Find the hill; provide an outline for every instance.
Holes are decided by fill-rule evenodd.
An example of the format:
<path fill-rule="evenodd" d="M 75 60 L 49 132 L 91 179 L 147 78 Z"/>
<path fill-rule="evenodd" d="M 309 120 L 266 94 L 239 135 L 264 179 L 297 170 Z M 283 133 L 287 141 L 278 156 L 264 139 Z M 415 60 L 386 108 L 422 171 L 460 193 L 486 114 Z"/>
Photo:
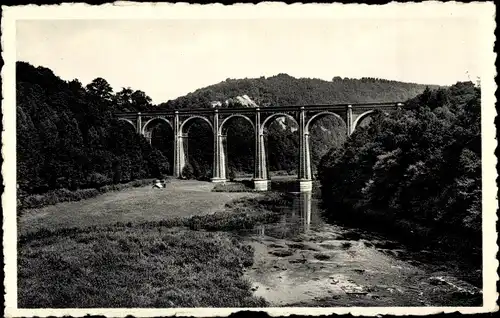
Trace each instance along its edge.
<path fill-rule="evenodd" d="M 315 79 L 296 79 L 283 73 L 269 78 L 229 80 L 194 91 L 182 97 L 155 106 L 151 104 L 151 98 L 141 91 L 125 88 L 115 93 L 105 79 L 97 78 L 84 87 L 78 80 L 64 81 L 47 68 L 33 66 L 23 61 L 16 64 L 17 118 L 17 173 L 20 190 L 29 194 L 40 193 L 62 188 L 77 189 L 98 187 L 114 183 L 121 183 L 148 177 L 159 177 L 171 171 L 172 163 L 172 133 L 158 127 L 153 133 L 153 147 L 131 130 L 112 120 L 112 113 L 116 111 L 144 111 L 161 108 L 212 107 L 214 102 L 220 103 L 221 107 L 243 106 L 248 107 L 313 103 L 360 102 L 405 100 L 416 96 L 426 88 L 422 85 L 367 78 L 361 79 L 348 79 L 334 78 L 331 82 Z M 291 123 L 284 121 L 270 124 L 267 137 L 269 164 L 270 170 L 285 170 L 292 172 L 297 168 L 298 136 Z M 240 171 L 253 172 L 254 135 L 249 124 L 237 119 L 230 125 L 227 141 L 229 170 L 233 172 Z M 200 123 L 195 123 L 190 130 L 189 158 L 191 175 L 198 178 L 210 178 L 213 156 L 212 137 Z M 345 135 L 339 132 L 339 123 L 329 118 L 323 118 L 312 128 L 312 161 L 314 167 L 326 151 L 344 143 Z"/>
<path fill-rule="evenodd" d="M 157 108 L 171 109 L 176 108 L 227 107 L 266 107 L 307 104 L 382 102 L 405 101 L 416 96 L 424 91 L 427 86 L 421 84 L 409 83 L 373 78 L 366 78 L 356 79 L 335 77 L 330 81 L 307 78 L 295 78 L 286 74 L 279 74 L 268 78 L 263 77 L 250 79 L 228 79 L 222 82 L 202 88 L 179 98 L 157 105 Z M 297 168 L 298 136 L 292 124 L 288 122 L 289 128 L 281 122 L 269 126 L 269 132 L 267 136 L 269 164 L 270 170 L 285 170 L 292 172 Z M 253 149 L 254 141 L 252 129 L 244 120 L 235 120 L 228 134 L 228 159 L 231 170 L 253 172 Z M 313 170 L 317 165 L 320 159 L 330 148 L 340 146 L 345 140 L 345 128 L 342 123 L 335 119 L 327 117 L 319 120 L 312 128 L 311 134 L 312 146 L 312 158 Z M 204 153 L 211 154 L 210 143 L 206 138 L 201 137 L 199 141 L 193 140 L 190 149 L 207 147 Z M 191 158 L 191 162 L 198 166 L 210 167 L 212 158 L 210 154 L 201 158 Z M 195 126 L 193 130 L 193 136 L 202 136 L 202 128 Z"/>
<path fill-rule="evenodd" d="M 335 77 L 330 81 L 307 78 L 295 78 L 286 74 L 280 74 L 267 78 L 263 77 L 250 79 L 231 79 L 199 89 L 184 96 L 158 105 L 161 108 L 210 107 L 212 101 L 223 101 L 245 95 L 261 107 L 307 104 L 379 102 L 404 101 L 414 97 L 423 92 L 427 85 L 394 81 L 375 78 L 366 78 L 356 79 Z M 429 88 L 438 88 L 433 86 Z"/>

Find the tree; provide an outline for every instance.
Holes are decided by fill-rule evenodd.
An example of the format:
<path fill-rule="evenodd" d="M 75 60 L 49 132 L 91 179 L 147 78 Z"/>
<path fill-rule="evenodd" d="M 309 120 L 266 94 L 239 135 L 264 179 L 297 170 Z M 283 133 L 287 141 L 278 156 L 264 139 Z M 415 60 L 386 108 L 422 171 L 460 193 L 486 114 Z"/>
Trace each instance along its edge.
<path fill-rule="evenodd" d="M 151 98 L 144 93 L 143 91 L 138 90 L 131 94 L 131 102 L 133 107 L 138 110 L 144 110 L 148 109 L 151 105 Z"/>
<path fill-rule="evenodd" d="M 321 160 L 319 172 L 322 186 L 323 199 L 332 217 L 337 217 L 360 220 L 383 227 L 406 222 L 414 232 L 423 227 L 430 229 L 429 235 L 465 235 L 470 238 L 473 246 L 478 247 L 481 241 L 481 169 L 480 90 L 469 83 L 458 83 L 449 88 L 434 90 L 428 89 L 408 102 L 412 108 L 389 116 L 376 115 L 369 126 L 357 129 L 341 150 L 333 148 Z"/>
<path fill-rule="evenodd" d="M 98 77 L 86 86 L 87 91 L 90 95 L 106 101 L 111 101 L 112 97 L 112 94 L 113 90 L 109 83 L 104 79 L 100 77 Z"/>
<path fill-rule="evenodd" d="M 152 152 L 151 146 L 130 127 L 119 123 L 112 119 L 111 112 L 115 110 L 116 98 L 111 99 L 112 88 L 103 78 L 97 78 L 84 88 L 78 80 L 64 81 L 45 68 L 41 67 L 35 68 L 27 63 L 19 62 L 17 66 L 16 86 L 17 90 L 17 161 L 18 182 L 20 190 L 28 194 L 44 192 L 60 188 L 72 189 L 101 186 L 105 184 L 123 182 L 139 178 L 151 177 L 155 169 L 163 172 L 168 165 L 167 161 L 162 159 L 153 159 L 159 155 Z M 137 105 L 151 100 L 142 93 L 135 94 Z"/>
<path fill-rule="evenodd" d="M 169 170 L 170 170 L 169 165 L 167 158 L 163 155 L 161 151 L 155 149 L 148 155 L 149 175 L 150 175 L 155 177 L 161 179 L 166 175 L 168 174 Z"/>

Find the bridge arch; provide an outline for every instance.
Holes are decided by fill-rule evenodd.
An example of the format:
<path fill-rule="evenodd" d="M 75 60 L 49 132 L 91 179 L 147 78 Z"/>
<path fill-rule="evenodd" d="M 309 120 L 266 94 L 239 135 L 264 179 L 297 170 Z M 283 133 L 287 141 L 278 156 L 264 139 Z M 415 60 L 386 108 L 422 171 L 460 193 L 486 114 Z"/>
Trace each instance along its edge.
<path fill-rule="evenodd" d="M 193 119 L 197 118 L 201 119 L 207 123 L 211 129 L 213 134 L 214 129 L 213 125 L 208 118 L 198 115 L 191 115 L 191 116 L 184 120 L 181 124 L 179 130 L 182 133 L 184 133 L 184 127 L 188 122 L 193 120 Z"/>
<path fill-rule="evenodd" d="M 220 159 L 222 160 L 221 177 L 227 179 L 231 180 L 236 177 L 238 173 L 253 173 L 255 165 L 255 124 L 249 117 L 242 114 L 236 113 L 224 118 L 219 126 L 219 138 L 221 149 Z M 238 143 L 234 138 L 235 136 L 239 136 Z M 233 125 L 231 125 L 231 120 L 233 120 Z M 250 154 L 254 154 L 254 156 L 250 156 Z M 234 121 L 236 121 L 236 126 Z"/>
<path fill-rule="evenodd" d="M 219 131 L 223 132 L 224 130 L 224 126 L 229 120 L 233 118 L 238 117 L 242 118 L 249 122 L 254 130 L 255 132 L 255 125 L 253 121 L 248 117 L 244 115 L 240 114 L 235 114 L 231 115 L 226 118 L 221 122 Z"/>
<path fill-rule="evenodd" d="M 354 131 L 358 125 L 362 120 L 366 118 L 372 114 L 373 114 L 377 111 L 375 110 L 369 110 L 359 115 L 355 120 L 352 125 L 352 127 L 351 129 L 353 133 Z"/>
<path fill-rule="evenodd" d="M 336 113 L 328 111 L 324 111 L 316 114 L 309 118 L 305 126 L 305 133 L 309 133 L 309 128 L 311 124 L 313 121 L 314 120 L 319 117 L 329 116 L 333 116 L 338 118 L 345 124 L 346 124 L 344 120 L 341 116 Z"/>
<path fill-rule="evenodd" d="M 130 119 L 123 118 L 119 118 L 116 120 L 121 121 L 128 123 L 133 126 L 134 131 L 136 130 L 136 126 L 135 125 Z"/>
<path fill-rule="evenodd" d="M 161 121 L 167 123 L 172 130 L 173 132 L 173 126 L 172 124 L 167 118 L 163 117 L 156 117 L 149 119 L 143 126 L 141 132 L 144 135 L 149 124 L 154 121 Z"/>
<path fill-rule="evenodd" d="M 262 122 L 259 134 L 263 134 L 266 127 L 266 123 L 272 119 L 274 118 L 285 117 L 289 118 L 290 119 L 299 127 L 299 125 L 297 121 L 294 117 L 289 114 L 285 113 L 275 113 L 270 115 Z"/>

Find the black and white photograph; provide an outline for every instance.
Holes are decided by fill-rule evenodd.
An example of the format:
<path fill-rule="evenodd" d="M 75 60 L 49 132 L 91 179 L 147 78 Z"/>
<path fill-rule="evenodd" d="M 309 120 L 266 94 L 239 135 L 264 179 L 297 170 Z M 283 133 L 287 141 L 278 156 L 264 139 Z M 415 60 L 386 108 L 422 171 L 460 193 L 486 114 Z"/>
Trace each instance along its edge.
<path fill-rule="evenodd" d="M 172 315 L 225 316 L 244 309 L 277 314 L 429 314 L 439 312 L 488 312 L 497 311 L 497 215 L 495 100 L 494 2 L 458 3 L 422 2 L 379 5 L 270 3 L 229 5 L 120 3 L 97 6 L 82 4 L 2 7 L 3 112 L 2 156 L 5 277 L 5 315 L 9 317 L 106 315 L 115 317 Z"/>

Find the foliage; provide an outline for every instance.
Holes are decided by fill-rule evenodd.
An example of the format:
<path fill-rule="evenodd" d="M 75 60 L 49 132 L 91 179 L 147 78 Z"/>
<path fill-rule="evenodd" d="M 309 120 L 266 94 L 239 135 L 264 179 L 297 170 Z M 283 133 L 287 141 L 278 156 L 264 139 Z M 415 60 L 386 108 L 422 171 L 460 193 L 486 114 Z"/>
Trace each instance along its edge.
<path fill-rule="evenodd" d="M 187 164 L 183 167 L 181 175 L 182 177 L 188 179 L 192 179 L 194 176 L 194 170 L 191 164 L 189 163 L 185 163 Z"/>
<path fill-rule="evenodd" d="M 115 93 L 105 79 L 99 77 L 84 87 L 78 80 L 64 81 L 47 68 L 33 66 L 24 62 L 17 62 L 17 174 L 20 189 L 30 194 L 39 194 L 62 188 L 74 190 L 127 182 L 133 180 L 164 175 L 172 173 L 173 153 L 173 132 L 166 125 L 156 122 L 151 124 L 151 145 L 134 131 L 128 123 L 113 120 L 112 113 L 118 111 L 141 111 L 193 107 L 211 107 L 211 101 L 231 100 L 227 107 L 241 107 L 234 97 L 247 95 L 261 107 L 281 105 L 346 102 L 364 102 L 401 100 L 415 96 L 425 88 L 421 85 L 366 78 L 360 80 L 334 78 L 331 82 L 314 79 L 297 79 L 284 74 L 267 78 L 230 80 L 203 88 L 179 98 L 157 105 L 151 105 L 151 98 L 143 92 L 126 87 Z M 298 156 L 298 134 L 295 121 L 282 117 L 266 126 L 266 138 L 269 170 L 296 171 Z M 228 172 L 253 172 L 255 137 L 252 126 L 242 118 L 233 118 L 227 124 Z M 194 120 L 185 129 L 190 132 L 187 159 L 193 171 L 185 177 L 210 180 L 213 161 L 213 134 L 206 132 L 209 128 L 206 122 Z M 311 127 L 311 148 L 313 171 L 321 158 L 332 145 L 340 147 L 345 139 L 345 126 L 338 118 L 321 117 Z"/>
<path fill-rule="evenodd" d="M 210 191 L 215 192 L 252 192 L 256 191 L 253 188 L 253 187 L 241 182 L 232 182 L 228 183 L 224 183 L 216 184 L 212 190 Z"/>
<path fill-rule="evenodd" d="M 394 232 L 394 225 L 406 236 L 438 241 L 447 234 L 453 234 L 459 237 L 468 237 L 467 243 L 474 248 L 481 247 L 481 166 L 480 89 L 469 82 L 456 84 L 447 89 L 428 90 L 407 102 L 410 109 L 388 116 L 378 113 L 373 119 L 371 125 L 361 128 L 352 135 L 342 149 L 333 149 L 322 158 L 319 174 L 322 187 L 323 200 L 332 216 L 371 223 Z"/>
<path fill-rule="evenodd" d="M 125 99 L 123 91 L 114 95 L 111 87 L 103 78 L 97 78 L 85 87 L 77 80 L 64 81 L 52 73 L 49 69 L 41 67 L 36 68 L 27 63 L 18 62 L 16 71 L 17 99 L 17 177 L 20 190 L 28 194 L 39 194 L 58 189 L 67 189 L 73 191 L 80 189 L 101 187 L 108 184 L 118 184 L 149 177 L 156 177 L 169 169 L 168 162 L 163 154 L 153 150 L 146 140 L 137 134 L 125 123 L 113 120 L 112 111 L 137 110 L 145 110 L 151 107 L 149 98 L 143 92 L 130 90 L 130 97 Z"/>
<path fill-rule="evenodd" d="M 406 100 L 419 94 L 425 89 L 425 85 L 406 83 L 374 78 L 353 79 L 336 77 L 331 81 L 307 78 L 295 78 L 286 74 L 280 74 L 275 76 L 249 79 L 231 79 L 199 89 L 182 97 L 157 105 L 162 108 L 169 108 L 210 107 L 212 101 L 223 101 L 237 96 L 248 95 L 255 103 L 261 107 L 309 104 L 378 102 Z"/>

